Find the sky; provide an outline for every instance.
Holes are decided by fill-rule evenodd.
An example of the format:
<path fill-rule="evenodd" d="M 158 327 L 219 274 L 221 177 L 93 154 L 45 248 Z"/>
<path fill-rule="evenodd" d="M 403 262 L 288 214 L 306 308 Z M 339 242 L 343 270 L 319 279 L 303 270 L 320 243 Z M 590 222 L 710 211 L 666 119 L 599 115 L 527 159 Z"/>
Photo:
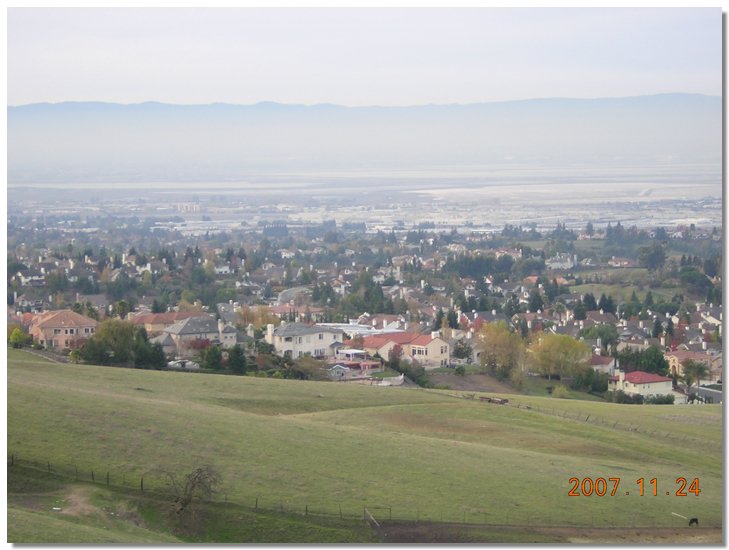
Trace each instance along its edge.
<path fill-rule="evenodd" d="M 7 12 L 7 103 L 14 106 L 41 102 L 88 101 L 135 103 L 150 101 L 179 104 L 235 103 L 252 104 L 264 101 L 303 104 L 331 103 L 350 106 L 470 103 L 550 97 L 617 97 L 677 92 L 722 95 L 722 19 L 720 7 L 707 8 L 294 8 L 9 8 Z"/>

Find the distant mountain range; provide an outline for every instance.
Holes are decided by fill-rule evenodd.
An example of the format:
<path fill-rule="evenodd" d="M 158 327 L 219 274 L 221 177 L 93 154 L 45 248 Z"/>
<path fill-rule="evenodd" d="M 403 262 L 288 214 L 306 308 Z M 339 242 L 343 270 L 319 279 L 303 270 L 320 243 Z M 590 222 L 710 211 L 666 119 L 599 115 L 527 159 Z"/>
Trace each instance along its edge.
<path fill-rule="evenodd" d="M 722 163 L 722 98 L 693 94 L 663 94 L 650 96 L 596 99 L 547 99 L 455 105 L 434 105 L 403 107 L 347 107 L 328 104 L 309 106 L 266 102 L 253 105 L 174 105 L 152 102 L 128 105 L 92 102 L 47 103 L 8 107 L 8 182 L 177 181 L 216 181 L 242 179 L 253 173 L 342 170 L 424 170 L 437 167 L 479 166 L 508 163 L 517 166 L 584 164 L 621 168 L 633 164 L 664 163 Z"/>

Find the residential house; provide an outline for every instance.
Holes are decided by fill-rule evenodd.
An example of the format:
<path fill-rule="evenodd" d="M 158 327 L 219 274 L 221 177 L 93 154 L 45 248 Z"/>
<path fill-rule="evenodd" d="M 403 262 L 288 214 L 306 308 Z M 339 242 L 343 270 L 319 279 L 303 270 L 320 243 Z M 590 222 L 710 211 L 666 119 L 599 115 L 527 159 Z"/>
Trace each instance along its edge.
<path fill-rule="evenodd" d="M 593 370 L 597 372 L 606 374 L 611 375 L 615 370 L 617 366 L 617 359 L 611 356 L 605 356 L 596 354 L 592 354 L 590 361 L 590 365 Z"/>
<path fill-rule="evenodd" d="M 175 343 L 176 353 L 181 356 L 192 354 L 196 347 L 204 341 L 208 341 L 212 344 L 220 344 L 222 348 L 229 349 L 237 343 L 237 332 L 234 326 L 227 325 L 221 320 L 216 321 L 211 315 L 199 315 L 181 320 L 163 329 L 163 334 L 168 334 Z"/>
<path fill-rule="evenodd" d="M 363 339 L 362 348 L 373 356 L 377 354 L 384 359 L 389 359 L 390 353 L 399 345 L 401 350 L 401 357 L 416 361 L 426 369 L 432 369 L 449 365 L 450 349 L 449 343 L 441 338 L 438 332 L 434 332 L 428 335 L 408 332 L 397 332 L 368 336 Z"/>
<path fill-rule="evenodd" d="M 545 261 L 545 266 L 549 269 L 555 270 L 566 269 L 573 269 L 577 264 L 577 256 L 566 253 L 559 253 L 554 256 L 550 258 Z"/>
<path fill-rule="evenodd" d="M 366 312 L 357 319 L 359 324 L 371 326 L 375 329 L 384 331 L 395 330 L 407 330 L 407 323 L 405 317 L 402 315 L 390 314 L 379 314 L 373 315 Z"/>
<path fill-rule="evenodd" d="M 278 356 L 297 358 L 308 355 L 317 358 L 333 357 L 337 349 L 343 345 L 343 338 L 344 332 L 340 329 L 318 325 L 310 325 L 295 322 L 293 323 L 283 323 L 275 329 L 272 323 L 268 325 L 265 338 L 266 342 L 274 346 L 275 352 Z"/>
<path fill-rule="evenodd" d="M 130 320 L 133 324 L 144 327 L 149 336 L 161 333 L 165 329 L 182 320 L 198 316 L 202 316 L 209 317 L 209 315 L 196 311 L 170 311 L 172 312 L 154 313 L 140 313 L 132 316 Z"/>
<path fill-rule="evenodd" d="M 673 393 L 672 382 L 672 378 L 642 371 L 635 371 L 626 373 L 618 369 L 615 375 L 608 378 L 608 391 L 615 391 L 621 390 L 626 393 L 632 395 L 638 394 L 644 397 L 663 395 L 668 395 Z"/>
<path fill-rule="evenodd" d="M 172 356 L 176 353 L 177 349 L 176 343 L 168 333 L 163 333 L 148 340 L 152 344 L 158 344 L 161 346 L 165 356 Z"/>
<path fill-rule="evenodd" d="M 29 332 L 35 341 L 49 349 L 76 349 L 82 346 L 83 341 L 93 336 L 99 324 L 96 320 L 81 315 L 71 310 L 63 310 L 49 311 L 35 317 L 31 322 Z"/>
<path fill-rule="evenodd" d="M 706 380 L 702 380 L 702 382 L 720 382 L 723 378 L 723 365 L 722 354 L 710 354 L 703 352 L 691 351 L 679 349 L 664 353 L 664 357 L 668 363 L 670 374 L 677 376 L 683 376 L 683 366 L 686 361 L 691 360 L 705 364 L 709 370 L 709 375 Z"/>
<path fill-rule="evenodd" d="M 473 332 L 478 332 L 482 326 L 482 325 L 501 321 L 512 327 L 512 321 L 508 316 L 494 309 L 490 311 L 480 311 L 462 312 L 459 316 L 459 326 L 465 330 Z"/>

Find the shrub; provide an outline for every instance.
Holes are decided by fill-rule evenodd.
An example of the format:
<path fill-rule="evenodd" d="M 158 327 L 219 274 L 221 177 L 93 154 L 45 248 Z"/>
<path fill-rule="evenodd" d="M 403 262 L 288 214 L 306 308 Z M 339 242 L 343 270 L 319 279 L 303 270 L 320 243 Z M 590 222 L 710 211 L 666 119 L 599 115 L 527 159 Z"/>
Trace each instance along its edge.
<path fill-rule="evenodd" d="M 623 404 L 643 404 L 644 399 L 642 395 L 638 394 L 632 395 L 628 394 L 621 390 L 606 392 L 605 397 L 607 401 Z"/>
<path fill-rule="evenodd" d="M 646 398 L 644 402 L 647 404 L 658 404 L 656 405 L 665 404 L 674 404 L 675 398 L 673 394 L 669 394 L 665 395 L 660 395 L 650 396 Z"/>
<path fill-rule="evenodd" d="M 569 391 L 566 387 L 562 385 L 559 385 L 553 388 L 552 394 L 551 392 L 552 397 L 563 399 L 569 398 Z"/>

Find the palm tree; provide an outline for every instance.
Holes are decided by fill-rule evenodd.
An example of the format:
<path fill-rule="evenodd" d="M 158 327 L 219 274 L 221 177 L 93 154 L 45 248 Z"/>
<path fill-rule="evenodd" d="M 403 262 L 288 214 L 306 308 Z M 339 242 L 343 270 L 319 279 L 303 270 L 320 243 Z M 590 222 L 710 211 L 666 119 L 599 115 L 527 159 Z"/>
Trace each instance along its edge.
<path fill-rule="evenodd" d="M 695 379 L 697 386 L 700 386 L 700 382 L 702 378 L 706 378 L 709 374 L 709 368 L 705 363 L 689 359 L 683 363 L 683 377 L 686 382 L 689 389 Z"/>

